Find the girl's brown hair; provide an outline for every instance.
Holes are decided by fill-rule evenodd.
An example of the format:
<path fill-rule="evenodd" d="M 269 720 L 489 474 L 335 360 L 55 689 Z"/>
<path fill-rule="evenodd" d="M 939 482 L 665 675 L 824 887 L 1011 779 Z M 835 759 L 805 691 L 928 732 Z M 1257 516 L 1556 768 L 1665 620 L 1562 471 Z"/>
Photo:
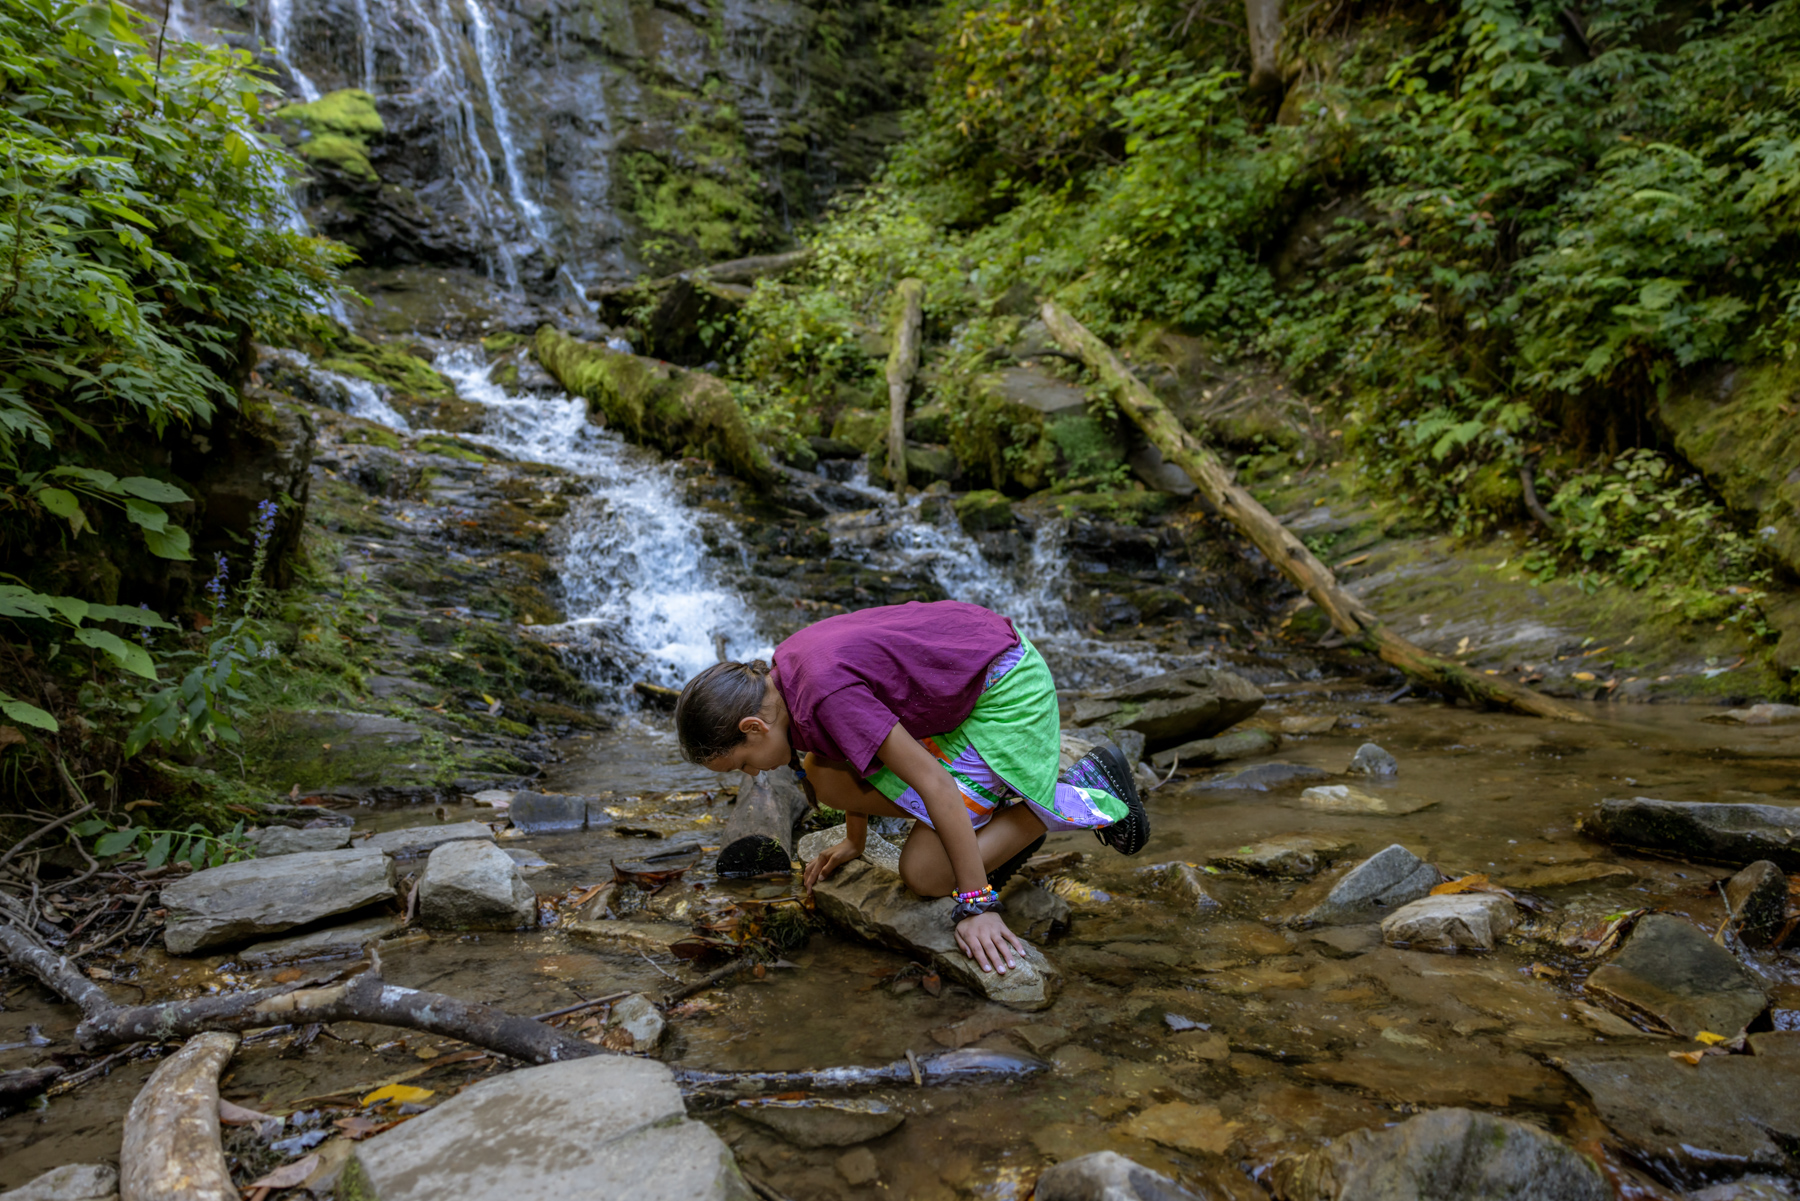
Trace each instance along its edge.
<path fill-rule="evenodd" d="M 721 662 L 705 669 L 684 686 L 675 706 L 675 723 L 683 756 L 691 763 L 703 765 L 747 740 L 739 725 L 743 718 L 757 715 L 763 707 L 770 667 L 764 660 L 749 662 Z"/>

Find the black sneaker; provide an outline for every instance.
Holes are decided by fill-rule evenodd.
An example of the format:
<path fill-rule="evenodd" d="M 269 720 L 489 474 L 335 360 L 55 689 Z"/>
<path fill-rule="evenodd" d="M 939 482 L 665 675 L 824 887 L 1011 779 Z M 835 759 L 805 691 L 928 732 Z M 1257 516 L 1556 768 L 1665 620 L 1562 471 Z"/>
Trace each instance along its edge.
<path fill-rule="evenodd" d="M 1119 752 L 1107 745 L 1096 748 L 1070 768 L 1063 778 L 1084 786 L 1100 785 L 1127 806 L 1128 814 L 1109 826 L 1094 831 L 1100 841 L 1125 855 L 1134 855 L 1146 845 L 1150 836 L 1150 824 L 1133 777 Z"/>
<path fill-rule="evenodd" d="M 997 893 L 1037 851 L 1044 845 L 1047 835 L 1041 835 L 1025 848 L 987 873 L 987 882 Z"/>

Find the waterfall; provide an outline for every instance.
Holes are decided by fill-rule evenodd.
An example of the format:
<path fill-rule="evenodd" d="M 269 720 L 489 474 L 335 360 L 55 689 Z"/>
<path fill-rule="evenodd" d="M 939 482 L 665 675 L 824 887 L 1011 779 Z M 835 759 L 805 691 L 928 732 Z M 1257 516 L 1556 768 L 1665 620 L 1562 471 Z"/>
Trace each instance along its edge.
<path fill-rule="evenodd" d="M 375 41 L 373 26 L 367 0 L 354 0 L 354 7 L 358 20 L 359 41 L 361 53 L 362 76 L 360 87 L 373 95 L 376 90 Z"/>
<path fill-rule="evenodd" d="M 313 82 L 295 63 L 289 40 L 289 27 L 291 16 L 291 0 L 268 0 L 266 39 L 281 64 L 288 72 L 300 94 L 302 101 L 310 103 L 320 98 L 321 93 Z"/>
<path fill-rule="evenodd" d="M 542 210 L 529 196 L 519 154 L 511 132 L 511 120 L 498 80 L 498 71 L 502 64 L 500 47 L 496 46 L 483 0 L 465 0 L 479 66 L 486 92 L 490 117 L 501 151 L 509 190 L 515 209 L 534 240 L 540 247 L 547 243 L 549 237 Z"/>

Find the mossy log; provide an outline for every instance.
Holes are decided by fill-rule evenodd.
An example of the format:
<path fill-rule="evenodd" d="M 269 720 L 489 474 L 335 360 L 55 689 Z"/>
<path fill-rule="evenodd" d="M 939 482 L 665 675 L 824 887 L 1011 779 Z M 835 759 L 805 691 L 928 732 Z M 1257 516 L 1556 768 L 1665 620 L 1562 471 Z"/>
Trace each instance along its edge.
<path fill-rule="evenodd" d="M 571 393 L 581 397 L 611 426 L 629 438 L 672 455 L 695 454 L 711 459 L 734 475 L 761 485 L 771 484 L 777 475 L 764 449 L 753 436 L 741 408 L 724 382 L 716 377 L 581 341 L 551 326 L 543 326 L 534 340 L 534 353 L 542 365 Z"/>
<path fill-rule="evenodd" d="M 1394 632 L 1337 582 L 1333 573 L 1242 486 L 1231 473 L 1156 397 L 1101 340 L 1052 302 L 1043 304 L 1042 318 L 1060 346 L 1086 363 L 1114 392 L 1119 405 L 1167 459 L 1187 473 L 1203 496 L 1244 533 L 1283 575 L 1303 590 L 1347 640 L 1375 654 L 1417 682 L 1447 694 L 1460 695 L 1479 705 L 1577 722 L 1590 720 L 1576 709 L 1500 677 L 1486 675 L 1452 659 L 1434 655 Z"/>
<path fill-rule="evenodd" d="M 889 421 L 887 439 L 887 471 L 897 498 L 905 496 L 907 482 L 905 421 L 907 404 L 913 380 L 919 367 L 924 285 L 920 279 L 908 278 L 900 282 L 896 294 L 897 311 L 886 373 L 889 396 Z"/>

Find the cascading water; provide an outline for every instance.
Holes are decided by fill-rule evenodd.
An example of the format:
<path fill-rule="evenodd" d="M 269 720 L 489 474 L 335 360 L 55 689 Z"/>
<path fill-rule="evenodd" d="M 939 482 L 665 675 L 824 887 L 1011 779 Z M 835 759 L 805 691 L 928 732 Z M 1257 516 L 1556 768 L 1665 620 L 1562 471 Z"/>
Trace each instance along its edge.
<path fill-rule="evenodd" d="M 268 0 L 265 31 L 266 39 L 281 64 L 288 72 L 303 101 L 308 102 L 316 101 L 321 94 L 317 86 L 296 64 L 290 43 L 291 0 Z"/>
<path fill-rule="evenodd" d="M 534 241 L 541 246 L 548 241 L 549 235 L 542 209 L 529 196 L 519 153 L 512 132 L 512 123 L 499 82 L 502 53 L 495 40 L 489 19 L 481 0 L 465 0 L 478 63 L 488 101 L 489 113 L 500 149 L 507 178 L 507 186 L 516 211 Z"/>
<path fill-rule="evenodd" d="M 434 365 L 454 384 L 460 397 L 483 406 L 489 415 L 481 440 L 514 457 L 559 466 L 577 475 L 590 490 L 587 499 L 565 521 L 560 573 L 569 620 L 542 632 L 571 647 L 593 683 L 615 685 L 637 679 L 674 686 L 720 658 L 768 658 L 772 650 L 747 602 L 723 580 L 707 555 L 701 516 L 682 504 L 671 466 L 589 422 L 585 401 L 564 395 L 511 395 L 488 379 L 488 366 L 480 350 L 464 347 L 445 352 Z"/>

